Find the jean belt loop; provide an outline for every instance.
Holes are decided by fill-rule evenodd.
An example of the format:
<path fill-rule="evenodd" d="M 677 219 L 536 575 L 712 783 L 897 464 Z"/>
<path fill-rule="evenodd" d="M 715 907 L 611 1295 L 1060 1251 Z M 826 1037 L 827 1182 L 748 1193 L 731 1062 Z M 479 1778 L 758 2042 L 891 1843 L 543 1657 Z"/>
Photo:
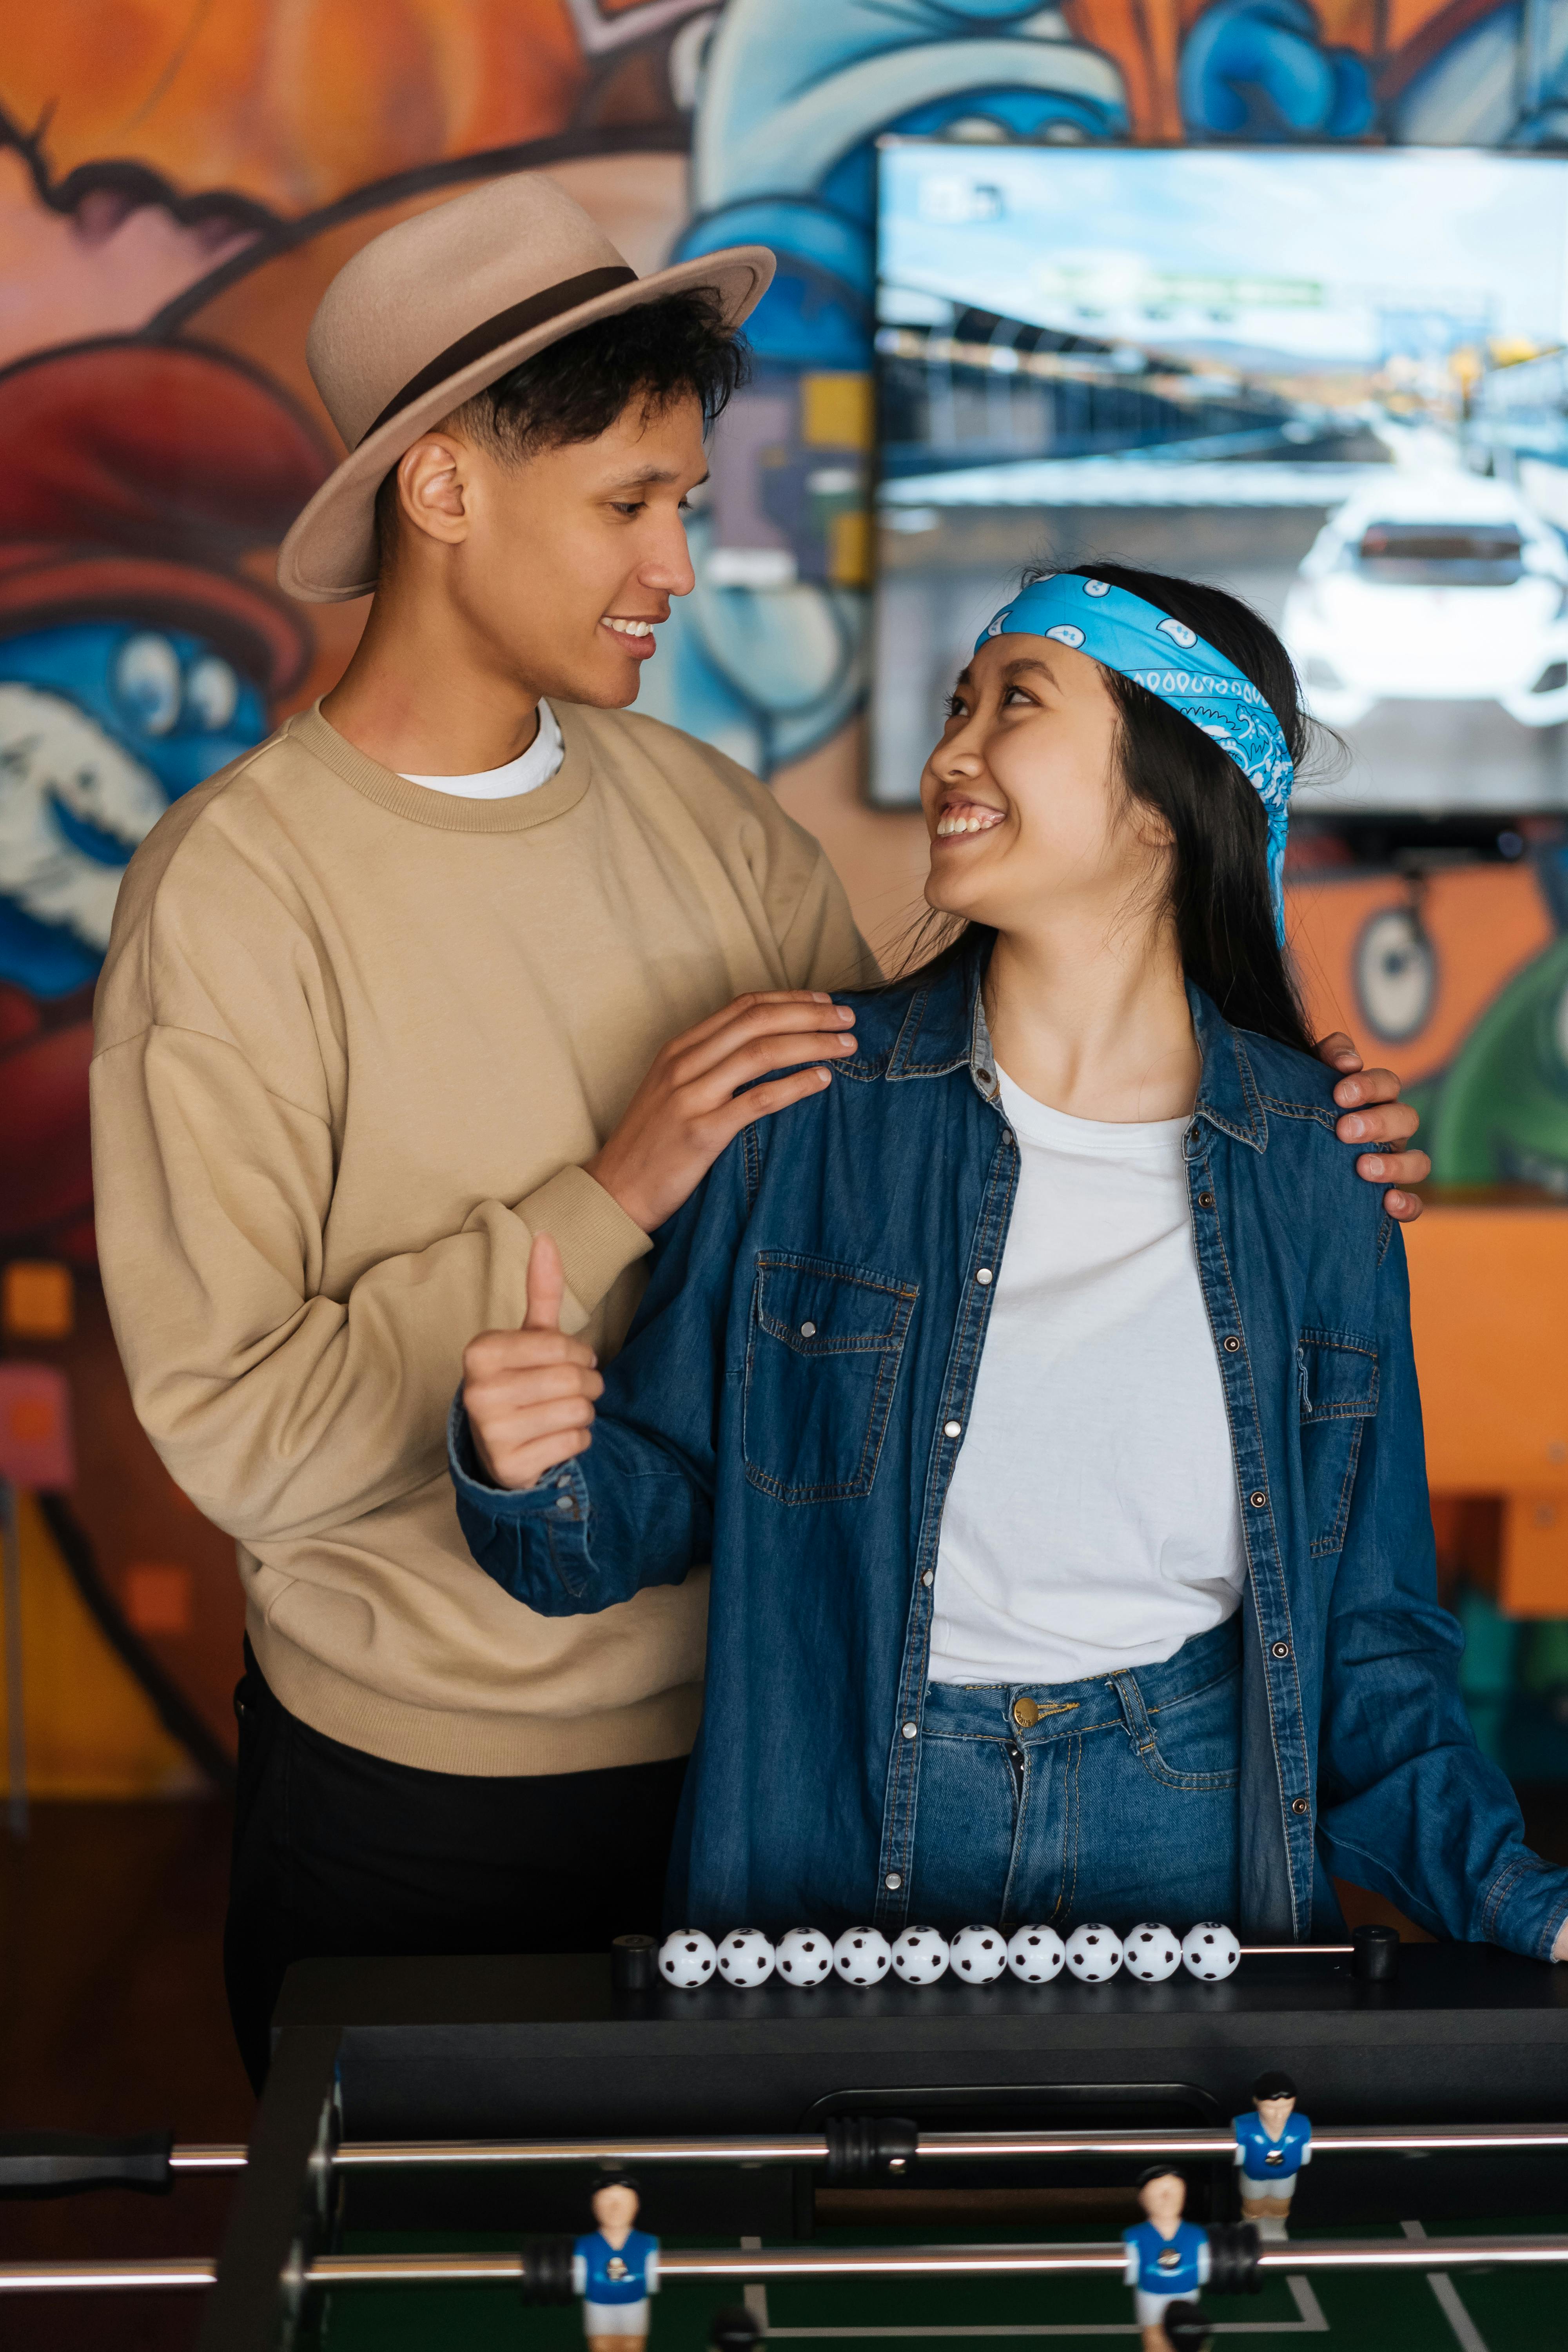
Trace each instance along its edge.
<path fill-rule="evenodd" d="M 1136 1749 L 1142 1754 L 1153 1748 L 1154 1733 L 1135 1675 L 1128 1671 L 1113 1675 L 1110 1679 L 1118 1697 L 1127 1731 Z"/>

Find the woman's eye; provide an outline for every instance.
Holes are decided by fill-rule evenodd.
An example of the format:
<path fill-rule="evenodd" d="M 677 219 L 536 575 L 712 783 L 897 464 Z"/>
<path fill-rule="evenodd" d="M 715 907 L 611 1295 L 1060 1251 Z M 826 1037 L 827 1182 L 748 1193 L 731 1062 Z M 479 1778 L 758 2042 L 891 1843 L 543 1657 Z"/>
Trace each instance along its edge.
<path fill-rule="evenodd" d="M 946 698 L 945 716 L 949 720 L 967 715 L 966 707 L 959 694 L 952 693 Z"/>
<path fill-rule="evenodd" d="M 1016 704 L 1030 705 L 1033 698 L 1015 684 L 1007 687 L 1003 698 L 1003 708 Z"/>
<path fill-rule="evenodd" d="M 613 502 L 615 511 L 627 517 L 635 516 L 642 511 L 645 502 L 641 501 L 632 502 Z"/>

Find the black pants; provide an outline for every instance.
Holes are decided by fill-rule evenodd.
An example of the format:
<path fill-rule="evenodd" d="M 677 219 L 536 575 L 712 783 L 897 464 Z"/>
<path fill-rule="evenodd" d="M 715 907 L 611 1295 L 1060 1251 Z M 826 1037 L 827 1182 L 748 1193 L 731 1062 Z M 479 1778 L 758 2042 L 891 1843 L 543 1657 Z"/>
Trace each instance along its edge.
<path fill-rule="evenodd" d="M 655 1930 L 686 1759 L 537 1777 L 471 1777 L 386 1763 L 320 1734 L 290 1715 L 267 1685 L 247 1643 L 244 1675 L 234 1698 L 239 1727 L 238 1787 L 224 1966 L 230 2011 L 246 2069 L 258 2090 L 268 2067 L 270 2019 L 287 1967 L 301 1958 L 603 1949 L 620 1932 Z"/>

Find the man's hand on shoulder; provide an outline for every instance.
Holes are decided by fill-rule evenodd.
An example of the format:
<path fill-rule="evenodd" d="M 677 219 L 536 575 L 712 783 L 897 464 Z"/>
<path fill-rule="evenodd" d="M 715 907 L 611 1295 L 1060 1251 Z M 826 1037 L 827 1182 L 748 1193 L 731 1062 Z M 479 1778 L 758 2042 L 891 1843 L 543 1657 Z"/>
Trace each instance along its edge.
<path fill-rule="evenodd" d="M 585 1450 L 591 1443 L 594 1404 L 605 1387 L 592 1348 L 559 1329 L 565 1279 L 559 1250 L 552 1236 L 542 1233 L 534 1237 L 530 1254 L 526 1318 L 521 1329 L 485 1332 L 469 1342 L 463 1356 L 463 1400 L 479 1463 L 493 1486 L 514 1491 L 532 1486 L 550 1469 Z"/>
<path fill-rule="evenodd" d="M 1429 1177 L 1432 1164 L 1424 1150 L 1405 1149 L 1419 1124 L 1419 1114 L 1399 1099 L 1400 1081 L 1394 1073 L 1384 1069 L 1365 1070 L 1349 1035 L 1338 1031 L 1320 1040 L 1316 1049 L 1322 1062 L 1344 1074 L 1333 1089 L 1335 1101 L 1344 1114 L 1337 1120 L 1336 1132 L 1342 1142 L 1359 1148 L 1356 1171 L 1365 1181 L 1391 1186 L 1384 1194 L 1384 1205 L 1390 1217 L 1402 1223 L 1412 1223 L 1421 1214 L 1423 1202 L 1410 1188 Z"/>
<path fill-rule="evenodd" d="M 585 1170 L 643 1230 L 652 1232 L 684 1203 L 732 1139 L 747 1125 L 819 1091 L 830 1082 L 825 1061 L 854 1053 L 853 1013 L 821 992 L 800 991 L 745 994 L 668 1044 L 657 1056 L 616 1129 Z M 791 1074 L 758 1087 L 751 1083 L 779 1068 Z"/>

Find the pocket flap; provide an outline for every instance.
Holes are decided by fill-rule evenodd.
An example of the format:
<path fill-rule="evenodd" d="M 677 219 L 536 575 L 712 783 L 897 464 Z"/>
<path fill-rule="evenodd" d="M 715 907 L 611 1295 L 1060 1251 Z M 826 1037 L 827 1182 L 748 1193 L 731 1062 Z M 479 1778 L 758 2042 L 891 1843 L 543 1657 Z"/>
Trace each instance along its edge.
<path fill-rule="evenodd" d="M 1371 1341 L 1352 1334 L 1310 1329 L 1301 1332 L 1298 1353 L 1300 1420 L 1303 1424 L 1342 1418 L 1373 1416 L 1377 1410 L 1379 1377 L 1377 1349 Z"/>
<path fill-rule="evenodd" d="M 900 1347 L 919 1287 L 868 1270 L 853 1269 L 810 1256 L 762 1252 L 757 1260 L 756 1313 L 761 1328 L 799 1353 L 820 1355 Z"/>

